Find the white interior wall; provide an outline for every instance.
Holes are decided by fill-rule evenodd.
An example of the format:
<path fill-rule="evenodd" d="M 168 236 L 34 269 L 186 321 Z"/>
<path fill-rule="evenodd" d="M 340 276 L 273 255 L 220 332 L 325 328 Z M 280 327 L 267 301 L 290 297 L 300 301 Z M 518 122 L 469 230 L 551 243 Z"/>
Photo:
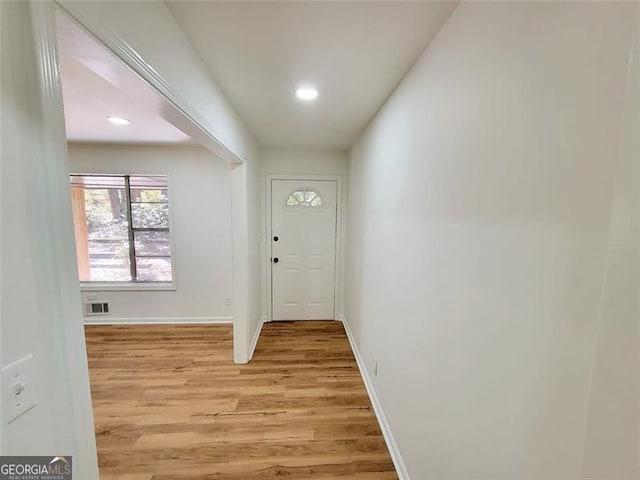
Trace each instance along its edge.
<path fill-rule="evenodd" d="M 346 317 L 411 478 L 578 478 L 581 472 L 608 233 L 613 178 L 630 41 L 638 6 L 628 3 L 499 3 L 462 2 L 352 149 L 350 169 Z M 632 449 L 619 445 L 627 463 Z M 377 377 L 372 372 L 373 356 L 379 361 Z M 627 435 L 616 437 L 612 450 Z M 629 332 L 637 328 L 630 318 Z"/>
<path fill-rule="evenodd" d="M 247 313 L 248 323 L 247 339 L 249 347 L 249 358 L 258 340 L 258 336 L 265 318 L 265 312 L 263 308 L 262 297 L 263 254 L 263 245 L 261 227 L 262 210 L 263 202 L 261 196 L 261 159 L 260 162 L 247 163 L 248 206 L 248 238 L 249 243 L 248 252 L 249 304 Z"/>
<path fill-rule="evenodd" d="M 254 223 L 261 214 L 261 204 L 258 197 L 249 188 L 257 187 L 256 181 L 259 169 L 259 148 L 252 134 L 246 127 L 189 41 L 163 2 L 128 2 L 55 0 L 58 4 L 77 21 L 100 40 L 130 48 L 135 52 L 135 58 L 140 61 L 159 83 L 169 86 L 183 106 L 187 106 L 192 118 L 236 156 L 247 164 L 236 166 L 231 174 L 233 259 L 234 333 L 235 362 L 248 362 L 251 340 L 254 336 L 250 331 L 259 328 L 262 306 L 260 291 L 257 285 L 262 275 L 260 258 L 262 247 L 255 235 L 259 227 Z M 240 287 L 250 289 L 246 291 L 236 290 Z"/>
<path fill-rule="evenodd" d="M 276 174 L 304 174 L 327 175 L 338 175 L 346 178 L 348 171 L 348 156 L 347 152 L 338 151 L 320 150 L 280 149 L 269 148 L 262 151 L 261 156 L 261 164 L 263 175 Z"/>
<path fill-rule="evenodd" d="M 97 291 L 93 289 L 83 292 L 83 301 L 90 295 L 110 304 L 110 316 L 85 316 L 85 322 L 203 322 L 232 320 L 232 306 L 225 306 L 225 298 L 232 296 L 231 280 L 232 276 L 231 207 L 230 166 L 202 147 L 81 144 L 69 144 L 70 173 L 111 174 L 165 174 L 169 176 L 171 198 L 170 198 L 176 289 L 169 291 Z"/>
<path fill-rule="evenodd" d="M 9 424 L 5 396 L 13 397 L 13 389 L 3 389 L 0 416 L 1 455 L 73 455 L 74 478 L 98 479 L 98 471 L 80 301 L 76 270 L 63 115 L 60 93 L 56 88 L 53 13 L 48 4 L 39 2 L 0 2 L 1 34 L 1 104 L 0 197 L 2 226 L 0 239 L 1 251 L 1 363 L 5 366 L 29 354 L 33 355 L 31 375 L 27 372 L 25 395 L 34 391 L 36 406 Z M 45 75 L 51 82 L 45 84 Z"/>
<path fill-rule="evenodd" d="M 270 241 L 266 224 L 266 212 L 269 207 L 266 203 L 267 176 L 272 175 L 333 175 L 342 178 L 342 190 L 341 194 L 342 206 L 341 236 L 338 240 L 341 244 L 338 266 L 339 270 L 339 280 L 336 286 L 336 310 L 338 318 L 342 318 L 344 313 L 344 274 L 345 256 L 347 204 L 348 152 L 322 150 L 279 149 L 270 148 L 261 151 L 261 172 L 260 185 L 262 214 L 261 219 L 261 231 L 265 239 L 263 255 L 262 308 L 266 315 L 269 309 L 267 288 L 269 271 L 269 265 L 268 260 L 270 256 L 268 252 Z"/>
<path fill-rule="evenodd" d="M 583 461 L 583 478 L 617 479 L 640 478 L 640 326 L 639 283 L 640 253 L 639 233 L 640 91 L 640 17 L 636 17 L 636 39 L 627 87 L 626 108 L 621 130 L 622 136 L 616 169 L 605 274 L 592 387 L 590 396 L 588 424 Z"/>

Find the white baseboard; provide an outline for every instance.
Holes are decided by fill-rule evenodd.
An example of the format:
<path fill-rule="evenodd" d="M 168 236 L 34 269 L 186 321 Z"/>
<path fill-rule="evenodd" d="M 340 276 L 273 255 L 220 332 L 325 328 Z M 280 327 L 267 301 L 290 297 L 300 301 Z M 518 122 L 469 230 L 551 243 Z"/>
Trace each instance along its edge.
<path fill-rule="evenodd" d="M 118 325 L 161 324 L 228 324 L 233 323 L 233 317 L 227 317 L 152 317 L 148 318 L 144 317 L 113 317 L 106 315 L 100 315 L 95 317 L 87 316 L 84 317 L 84 325 Z"/>
<path fill-rule="evenodd" d="M 358 349 L 349 327 L 348 321 L 341 315 L 338 319 L 343 322 L 351 348 L 353 352 L 369 397 L 373 406 L 374 411 L 381 429 L 388 449 L 398 476 L 400 480 L 410 480 L 409 474 L 399 451 L 398 447 L 386 418 L 372 382 L 366 370 L 364 361 Z"/>
<path fill-rule="evenodd" d="M 260 319 L 258 327 L 256 330 L 250 346 L 249 361 L 253 358 L 253 355 L 259 339 L 260 334 L 264 324 L 265 323 L 267 322 L 267 317 L 263 315 Z"/>

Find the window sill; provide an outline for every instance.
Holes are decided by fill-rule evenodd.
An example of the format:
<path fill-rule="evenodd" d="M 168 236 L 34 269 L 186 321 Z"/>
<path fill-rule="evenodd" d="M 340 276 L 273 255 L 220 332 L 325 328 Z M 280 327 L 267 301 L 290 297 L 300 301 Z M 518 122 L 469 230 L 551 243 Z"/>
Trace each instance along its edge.
<path fill-rule="evenodd" d="M 176 291 L 177 287 L 175 283 L 93 283 L 86 283 L 80 282 L 80 291 L 85 292 L 114 291 Z"/>

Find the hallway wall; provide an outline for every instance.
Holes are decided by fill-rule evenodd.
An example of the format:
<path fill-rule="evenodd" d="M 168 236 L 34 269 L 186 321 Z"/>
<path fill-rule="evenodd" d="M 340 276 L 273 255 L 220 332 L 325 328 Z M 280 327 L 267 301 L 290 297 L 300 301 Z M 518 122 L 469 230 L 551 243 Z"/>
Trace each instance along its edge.
<path fill-rule="evenodd" d="M 614 178 L 631 37 L 638 6 L 630 3 L 467 3 L 460 5 L 352 149 L 350 161 L 346 317 L 410 476 L 414 479 L 477 478 L 577 478 L 581 475 L 596 346 Z M 628 477 L 640 474 L 628 457 L 634 450 L 623 448 L 626 466 L 615 472 Z M 634 335 L 633 317 L 626 333 Z M 373 371 L 373 357 L 378 361 L 377 376 Z M 628 436 L 610 438 L 619 443 Z M 633 358 L 632 339 L 628 358 Z"/>
<path fill-rule="evenodd" d="M 265 148 L 261 153 L 261 167 L 264 175 L 273 174 L 297 174 L 338 175 L 346 178 L 348 171 L 348 152 L 325 150 L 283 149 Z"/>
<path fill-rule="evenodd" d="M 589 402 L 589 416 L 583 463 L 583 478 L 640 478 L 640 285 L 639 280 L 640 258 L 639 178 L 640 155 L 640 18 L 636 27 L 635 49 L 632 54 L 627 85 L 627 96 L 621 131 L 621 141 L 616 160 L 612 208 L 607 249 L 607 261 L 602 296 L 592 387 Z"/>

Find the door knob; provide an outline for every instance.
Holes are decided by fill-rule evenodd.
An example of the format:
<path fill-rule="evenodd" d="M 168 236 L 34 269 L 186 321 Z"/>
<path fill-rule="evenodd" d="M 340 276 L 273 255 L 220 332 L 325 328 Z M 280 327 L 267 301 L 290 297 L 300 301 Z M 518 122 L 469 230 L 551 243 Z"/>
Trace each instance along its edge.
<path fill-rule="evenodd" d="M 279 262 L 279 258 L 278 257 L 274 257 L 273 259 L 273 263 L 277 263 Z"/>

